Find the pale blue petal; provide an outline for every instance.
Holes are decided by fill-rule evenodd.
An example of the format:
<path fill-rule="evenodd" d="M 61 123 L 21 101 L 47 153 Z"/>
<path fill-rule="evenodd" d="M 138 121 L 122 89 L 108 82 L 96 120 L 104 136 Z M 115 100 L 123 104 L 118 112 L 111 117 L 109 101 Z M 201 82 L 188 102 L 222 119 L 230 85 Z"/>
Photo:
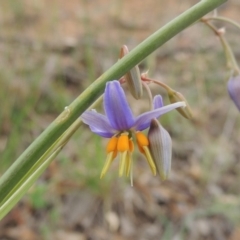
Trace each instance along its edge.
<path fill-rule="evenodd" d="M 240 75 L 237 76 L 233 77 L 232 76 L 228 82 L 228 91 L 231 98 L 233 102 L 234 102 L 240 112 Z"/>
<path fill-rule="evenodd" d="M 150 123 L 153 118 L 157 118 L 166 113 L 176 108 L 180 107 L 184 107 L 186 106 L 185 102 L 176 102 L 178 103 L 170 104 L 169 105 L 147 112 L 146 112 L 140 115 L 136 118 L 134 126 L 136 130 L 142 131 L 150 126 Z"/>
<path fill-rule="evenodd" d="M 155 97 L 154 95 L 153 104 L 154 109 L 160 108 L 164 106 L 162 96 L 160 95 L 156 95 Z"/>
<path fill-rule="evenodd" d="M 114 132 L 104 131 L 101 130 L 90 126 L 91 131 L 96 134 L 102 137 L 107 138 L 111 138 L 114 134 Z"/>
<path fill-rule="evenodd" d="M 89 111 L 87 111 L 82 114 L 81 117 L 82 121 L 90 127 L 91 131 L 101 136 L 106 137 L 110 137 L 114 135 L 115 131 L 111 126 L 108 121 L 107 117 L 93 110 Z"/>
<path fill-rule="evenodd" d="M 119 82 L 115 80 L 114 81 L 107 83 L 104 96 L 104 104 L 105 112 L 111 126 L 115 129 L 119 131 L 127 130 L 131 128 L 134 124 L 134 117 L 126 98 L 125 94 Z"/>
<path fill-rule="evenodd" d="M 160 176 L 161 180 L 163 180 L 167 179 L 170 173 L 171 168 L 172 150 L 172 142 L 171 138 L 169 134 L 160 124 L 157 119 L 153 119 L 151 122 L 150 128 L 148 133 L 149 145 L 151 154 L 154 162 L 157 168 L 157 170 Z"/>

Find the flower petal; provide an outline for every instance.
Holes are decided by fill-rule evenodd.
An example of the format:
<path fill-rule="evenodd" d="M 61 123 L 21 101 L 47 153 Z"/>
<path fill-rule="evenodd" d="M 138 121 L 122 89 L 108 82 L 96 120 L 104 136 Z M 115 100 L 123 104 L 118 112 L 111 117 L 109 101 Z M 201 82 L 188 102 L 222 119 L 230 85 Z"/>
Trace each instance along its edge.
<path fill-rule="evenodd" d="M 136 118 L 134 126 L 136 130 L 142 131 L 150 126 L 150 123 L 153 118 L 157 118 L 163 114 L 164 114 L 176 108 L 181 107 L 185 107 L 186 105 L 186 103 L 184 102 L 176 102 L 178 103 L 170 104 L 169 105 L 147 112 L 146 112 L 140 115 Z"/>
<path fill-rule="evenodd" d="M 114 130 L 109 123 L 107 117 L 101 114 L 96 112 L 95 110 L 90 110 L 92 111 L 87 111 L 82 114 L 81 117 L 82 121 L 90 127 L 91 131 L 103 137 L 107 137 L 108 138 L 113 136 L 115 132 Z"/>
<path fill-rule="evenodd" d="M 92 127 L 90 127 L 91 131 L 96 134 L 102 137 L 106 138 L 110 138 L 115 134 L 113 133 L 112 133 L 108 131 L 109 132 L 105 131 L 102 131 L 96 128 Z"/>
<path fill-rule="evenodd" d="M 151 122 L 150 128 L 148 133 L 148 137 L 150 145 L 150 151 L 158 172 L 162 181 L 168 178 L 171 169 L 172 149 L 172 142 L 171 138 L 169 134 L 161 125 L 158 121 L 157 119 L 153 119 Z"/>
<path fill-rule="evenodd" d="M 104 96 L 104 104 L 105 112 L 111 126 L 115 129 L 121 131 L 130 129 L 134 124 L 134 117 L 126 98 L 125 94 L 119 82 L 117 80 L 107 83 Z"/>
<path fill-rule="evenodd" d="M 160 95 L 156 95 L 155 97 L 154 95 L 153 103 L 154 109 L 160 108 L 164 106 L 162 96 Z"/>
<path fill-rule="evenodd" d="M 231 77 L 229 81 L 228 82 L 228 91 L 231 98 L 233 102 L 234 102 L 240 112 L 240 75 L 239 75 L 235 77 Z"/>

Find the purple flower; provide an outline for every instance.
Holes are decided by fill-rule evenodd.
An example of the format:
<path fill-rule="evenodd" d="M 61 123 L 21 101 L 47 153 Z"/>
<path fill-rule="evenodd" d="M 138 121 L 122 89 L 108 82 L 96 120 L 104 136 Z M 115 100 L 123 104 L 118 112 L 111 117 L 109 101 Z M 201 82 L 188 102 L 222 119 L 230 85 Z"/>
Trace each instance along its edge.
<path fill-rule="evenodd" d="M 166 113 L 176 108 L 185 106 L 185 102 L 179 102 L 165 106 L 163 106 L 162 99 L 160 95 L 154 98 L 154 105 L 155 109 L 144 113 L 139 115 L 138 117 L 134 117 L 131 109 L 128 103 L 124 92 L 119 82 L 117 80 L 107 83 L 104 95 L 104 107 L 106 116 L 102 114 L 98 113 L 94 110 L 87 111 L 82 114 L 81 118 L 84 123 L 88 125 L 93 132 L 103 137 L 109 138 L 118 133 L 131 130 L 140 131 L 148 128 L 152 119 L 157 118 Z"/>
<path fill-rule="evenodd" d="M 163 106 L 161 95 L 155 96 L 153 103 L 154 109 L 143 113 L 136 117 L 134 116 L 128 103 L 124 92 L 119 82 L 115 80 L 106 84 L 103 102 L 105 113 L 106 115 L 98 113 L 94 110 L 84 112 L 81 116 L 82 121 L 90 127 L 91 131 L 105 138 L 111 138 L 107 146 L 107 159 L 101 175 L 103 178 L 111 163 L 118 153 L 120 153 L 120 160 L 119 175 L 122 176 L 124 172 L 127 176 L 130 174 L 132 167 L 131 155 L 133 151 L 133 144 L 132 137 L 135 136 L 139 149 L 145 156 L 154 175 L 156 174 L 156 167 L 152 159 L 149 147 L 149 143 L 148 139 L 141 131 L 149 127 L 152 119 L 157 118 L 166 113 L 176 108 L 186 106 L 185 102 L 178 102 L 165 106 Z"/>
<path fill-rule="evenodd" d="M 234 102 L 240 112 L 240 75 L 237 76 L 233 77 L 231 77 L 228 83 L 228 91 L 231 98 L 233 102 Z"/>

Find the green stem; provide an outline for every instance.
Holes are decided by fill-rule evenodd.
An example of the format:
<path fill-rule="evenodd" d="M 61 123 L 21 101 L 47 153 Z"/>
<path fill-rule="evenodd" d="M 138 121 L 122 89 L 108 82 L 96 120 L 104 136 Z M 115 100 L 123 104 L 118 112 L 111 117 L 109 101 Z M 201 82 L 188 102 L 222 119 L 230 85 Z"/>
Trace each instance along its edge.
<path fill-rule="evenodd" d="M 228 18 L 224 17 L 219 17 L 215 16 L 217 17 L 207 17 L 205 18 L 204 16 L 203 20 L 205 21 L 212 20 L 222 21 L 230 24 L 236 27 L 240 30 L 240 24 Z"/>
<path fill-rule="evenodd" d="M 38 178 L 43 171 L 51 162 L 57 155 L 60 151 L 67 143 L 72 136 L 78 129 L 81 126 L 82 122 L 80 118 L 78 118 L 59 138 L 53 145 L 49 147 L 49 148 L 42 156 L 34 165 L 29 171 L 25 173 L 24 177 L 18 182 L 5 198 L 4 198 L 0 207 L 0 221 L 8 212 L 20 199 L 25 193 L 31 185 L 32 183 L 33 185 L 33 180 Z M 94 108 L 101 102 L 102 102 L 103 96 L 102 94 L 89 108 L 89 109 L 93 109 Z"/>
<path fill-rule="evenodd" d="M 152 94 L 150 89 L 147 83 L 143 81 L 141 82 L 143 83 L 141 83 L 145 89 L 147 93 L 149 102 L 149 109 L 150 111 L 153 110 L 153 103 L 152 105 L 153 99 Z"/>
<path fill-rule="evenodd" d="M 213 25 L 204 19 L 200 20 L 213 31 L 219 38 L 221 42 L 222 46 L 223 47 L 226 58 L 227 63 L 227 67 L 233 71 L 233 75 L 235 75 L 235 76 L 240 74 L 240 69 L 237 62 L 233 52 L 230 46 L 227 41 L 223 35 L 223 33 L 219 32 L 219 30 Z"/>
<path fill-rule="evenodd" d="M 95 81 L 70 105 L 64 110 L 56 120 L 52 122 L 48 128 L 32 143 L 5 173 L 0 180 L 0 204 L 19 181 L 24 177 L 25 173 L 29 171 L 36 162 L 78 117 L 103 93 L 106 82 L 114 79 L 118 79 L 140 62 L 150 54 L 165 43 L 170 39 L 208 13 L 228 0 L 203 0 L 198 3 L 164 26 L 153 34 L 140 44 L 128 54 L 121 59 Z"/>
<path fill-rule="evenodd" d="M 31 168 L 21 179 L 11 190 L 5 197 L 2 202 L 2 203 L 5 207 L 5 202 L 13 202 L 17 200 L 13 197 L 16 196 L 16 192 L 19 192 L 28 180 L 30 178 L 35 174 L 34 173 L 38 171 L 38 169 L 42 166 L 53 153 L 57 151 L 58 153 L 57 149 L 62 149 L 66 144 L 82 123 L 82 122 L 79 117 L 62 135 L 41 157 Z M 2 215 L 3 210 L 2 205 L 0 208 L 0 220 Z M 53 156 L 56 158 L 57 154 Z M 13 200 L 8 200 L 11 199 Z M 5 213 L 5 208 L 4 211 Z"/>
<path fill-rule="evenodd" d="M 21 198 L 25 193 L 37 179 L 44 171 L 55 158 L 62 149 L 62 147 L 60 147 L 56 149 L 46 160 L 44 159 L 43 163 L 26 179 L 20 187 L 15 189 L 13 193 L 6 201 L 1 204 L 0 209 L 0 219 L 2 219 L 11 209 Z"/>
<path fill-rule="evenodd" d="M 166 90 L 168 92 L 169 91 L 173 91 L 173 89 L 169 87 L 169 86 L 158 80 L 157 80 L 143 76 L 140 78 L 144 81 L 148 81 L 156 84 L 160 86 Z"/>
<path fill-rule="evenodd" d="M 225 38 L 223 37 L 221 37 L 220 40 L 225 52 L 226 57 L 230 60 L 227 61 L 232 63 L 230 65 L 229 67 L 232 71 L 233 69 L 233 75 L 236 76 L 240 74 L 240 69 L 237 62 L 233 52 L 229 44 Z"/>

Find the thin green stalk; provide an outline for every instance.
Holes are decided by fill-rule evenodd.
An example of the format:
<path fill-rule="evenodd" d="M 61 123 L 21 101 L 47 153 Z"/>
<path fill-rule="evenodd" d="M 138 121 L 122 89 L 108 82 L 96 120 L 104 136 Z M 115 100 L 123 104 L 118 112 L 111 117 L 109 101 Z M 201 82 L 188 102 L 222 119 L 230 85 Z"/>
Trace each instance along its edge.
<path fill-rule="evenodd" d="M 173 91 L 169 86 L 158 80 L 157 80 L 143 76 L 142 75 L 142 80 L 145 81 L 153 82 L 154 83 L 160 86 L 166 90 L 167 91 Z"/>
<path fill-rule="evenodd" d="M 140 44 L 134 49 L 115 64 L 107 71 L 103 74 L 94 82 L 70 105 L 64 110 L 56 120 L 52 122 L 48 128 L 32 143 L 5 173 L 0 180 L 0 205 L 2 201 L 24 176 L 49 148 L 84 111 L 103 93 L 106 82 L 114 79 L 118 79 L 140 62 L 150 54 L 180 32 L 217 7 L 228 0 L 202 0 L 191 8 L 186 11 L 176 18 L 157 31 Z"/>
<path fill-rule="evenodd" d="M 142 80 L 142 84 L 145 89 L 146 90 L 149 102 L 149 110 L 153 110 L 153 103 L 152 105 L 153 99 L 152 94 L 150 89 L 147 83 L 143 81 Z"/>
<path fill-rule="evenodd" d="M 222 21 L 230 24 L 234 26 L 240 30 L 240 24 L 228 18 L 224 17 L 212 16 L 214 17 L 207 17 L 205 18 L 204 16 L 203 20 L 206 21 L 211 20 Z"/>
<path fill-rule="evenodd" d="M 233 52 L 229 44 L 221 32 L 213 25 L 207 21 L 203 19 L 201 21 L 213 31 L 219 38 L 221 42 L 222 46 L 224 50 L 225 55 L 227 63 L 227 67 L 233 71 L 233 75 L 237 76 L 238 75 L 240 74 L 240 69 L 237 62 Z"/>

